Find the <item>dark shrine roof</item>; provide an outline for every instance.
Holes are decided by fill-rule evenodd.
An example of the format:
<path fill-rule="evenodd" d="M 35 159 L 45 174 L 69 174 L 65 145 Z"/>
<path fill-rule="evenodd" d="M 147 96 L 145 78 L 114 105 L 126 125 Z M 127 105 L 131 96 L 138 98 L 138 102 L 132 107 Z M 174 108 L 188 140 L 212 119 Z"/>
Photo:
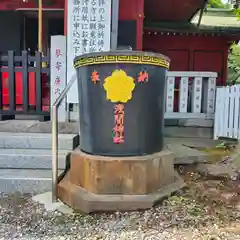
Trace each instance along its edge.
<path fill-rule="evenodd" d="M 144 27 L 148 30 L 160 31 L 161 32 L 178 33 L 201 34 L 209 34 L 231 36 L 235 35 L 236 36 L 240 36 L 240 22 L 234 14 L 233 10 L 227 9 L 208 9 L 203 15 L 200 26 L 197 26 L 200 13 L 199 13 L 193 18 L 191 22 L 147 22 L 146 20 Z"/>

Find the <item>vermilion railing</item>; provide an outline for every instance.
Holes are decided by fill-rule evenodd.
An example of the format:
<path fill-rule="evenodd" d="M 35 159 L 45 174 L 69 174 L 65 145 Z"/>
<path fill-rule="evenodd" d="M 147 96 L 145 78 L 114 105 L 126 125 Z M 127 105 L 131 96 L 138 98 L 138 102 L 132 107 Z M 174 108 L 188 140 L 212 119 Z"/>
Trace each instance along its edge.
<path fill-rule="evenodd" d="M 50 59 L 48 56 L 43 58 L 40 52 L 36 52 L 34 56 L 29 56 L 27 51 L 22 51 L 22 56 L 15 56 L 13 51 L 9 51 L 7 56 L 0 56 L 0 61 L 1 65 L 0 72 L 0 91 L 1 95 L 0 100 L 0 120 L 9 119 L 13 119 L 15 115 L 23 114 L 28 115 L 36 115 L 40 116 L 39 120 L 47 120 L 50 118 L 49 107 L 50 95 L 49 82 L 49 67 L 42 67 L 42 62 L 46 62 L 49 66 Z"/>

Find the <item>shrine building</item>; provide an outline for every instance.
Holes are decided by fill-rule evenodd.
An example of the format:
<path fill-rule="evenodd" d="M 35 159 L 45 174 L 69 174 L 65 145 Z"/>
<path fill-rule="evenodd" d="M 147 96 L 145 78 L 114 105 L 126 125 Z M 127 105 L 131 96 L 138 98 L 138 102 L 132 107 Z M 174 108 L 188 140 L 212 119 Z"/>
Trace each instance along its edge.
<path fill-rule="evenodd" d="M 235 41 L 238 41 L 240 37 L 240 23 L 236 18 L 231 10 L 208 9 L 204 11 L 207 0 L 186 0 L 182 1 L 176 0 L 170 1 L 148 0 L 120 0 L 119 11 L 118 40 L 118 46 L 130 46 L 134 50 L 152 51 L 162 53 L 170 57 L 171 61 L 170 71 L 209 71 L 218 73 L 217 85 L 224 85 L 227 79 L 228 59 L 229 46 Z M 14 50 L 17 54 L 24 50 L 28 50 L 34 53 L 38 48 L 38 0 L 2 0 L 0 3 L 0 31 L 5 34 L 1 34 L 0 47 L 1 55 L 10 50 Z M 62 35 L 67 33 L 67 16 L 68 0 L 43 0 L 43 52 L 47 52 L 50 47 L 50 37 L 53 35 Z"/>

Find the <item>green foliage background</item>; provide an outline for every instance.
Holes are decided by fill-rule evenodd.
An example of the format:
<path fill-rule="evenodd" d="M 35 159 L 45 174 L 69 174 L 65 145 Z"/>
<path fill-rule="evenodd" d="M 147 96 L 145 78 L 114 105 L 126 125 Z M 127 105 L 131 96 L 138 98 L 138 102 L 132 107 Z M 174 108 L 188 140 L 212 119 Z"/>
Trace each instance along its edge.
<path fill-rule="evenodd" d="M 234 84 L 236 83 L 240 84 L 240 45 L 234 44 L 231 46 L 231 50 L 228 57 L 228 84 Z M 220 0 L 209 0 L 208 7 L 211 8 L 230 8 L 230 6 L 229 4 L 225 4 Z M 240 9 L 236 9 L 235 12 L 239 19 L 240 21 Z M 240 32 L 240 27 L 239 30 Z"/>
<path fill-rule="evenodd" d="M 234 44 L 233 44 L 231 48 L 231 52 L 229 53 L 228 62 L 228 84 L 233 84 L 237 83 L 240 84 L 240 45 Z M 236 9 L 235 12 L 237 16 L 239 19 L 240 21 L 240 9 Z M 239 31 L 240 33 L 240 29 L 239 27 Z"/>
<path fill-rule="evenodd" d="M 228 61 L 228 79 L 227 84 L 233 84 L 237 83 L 240 84 L 240 45 L 234 43 L 231 47 L 231 51 L 229 52 Z M 221 1 L 223 0 L 209 0 L 207 8 L 217 8 L 221 9 L 226 8 L 230 8 L 231 6 L 230 4 L 226 4 Z M 235 13 L 239 19 L 240 22 L 240 9 L 236 9 L 235 12 Z M 240 33 L 240 29 L 239 27 L 239 31 Z"/>
<path fill-rule="evenodd" d="M 208 8 L 228 8 L 229 6 L 229 4 L 225 4 L 221 2 L 223 1 L 219 0 L 209 0 L 208 4 Z"/>
<path fill-rule="evenodd" d="M 228 60 L 228 84 L 233 84 L 238 83 L 239 85 L 240 81 L 240 45 L 233 44 L 231 48 L 231 53 L 229 53 Z"/>

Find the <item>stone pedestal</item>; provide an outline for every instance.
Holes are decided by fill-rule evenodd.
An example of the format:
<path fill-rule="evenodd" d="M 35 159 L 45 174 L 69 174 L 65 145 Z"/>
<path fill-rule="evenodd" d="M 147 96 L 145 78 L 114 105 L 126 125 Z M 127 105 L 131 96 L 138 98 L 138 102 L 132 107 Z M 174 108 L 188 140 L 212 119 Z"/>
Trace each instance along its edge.
<path fill-rule="evenodd" d="M 71 156 L 70 169 L 58 185 L 58 196 L 61 201 L 75 209 L 86 213 L 100 211 L 126 211 L 151 208 L 157 201 L 169 196 L 174 192 L 180 189 L 185 184 L 174 170 L 174 157 L 172 153 L 166 150 L 151 155 L 135 157 L 107 157 L 90 155 L 77 150 L 72 152 Z"/>

